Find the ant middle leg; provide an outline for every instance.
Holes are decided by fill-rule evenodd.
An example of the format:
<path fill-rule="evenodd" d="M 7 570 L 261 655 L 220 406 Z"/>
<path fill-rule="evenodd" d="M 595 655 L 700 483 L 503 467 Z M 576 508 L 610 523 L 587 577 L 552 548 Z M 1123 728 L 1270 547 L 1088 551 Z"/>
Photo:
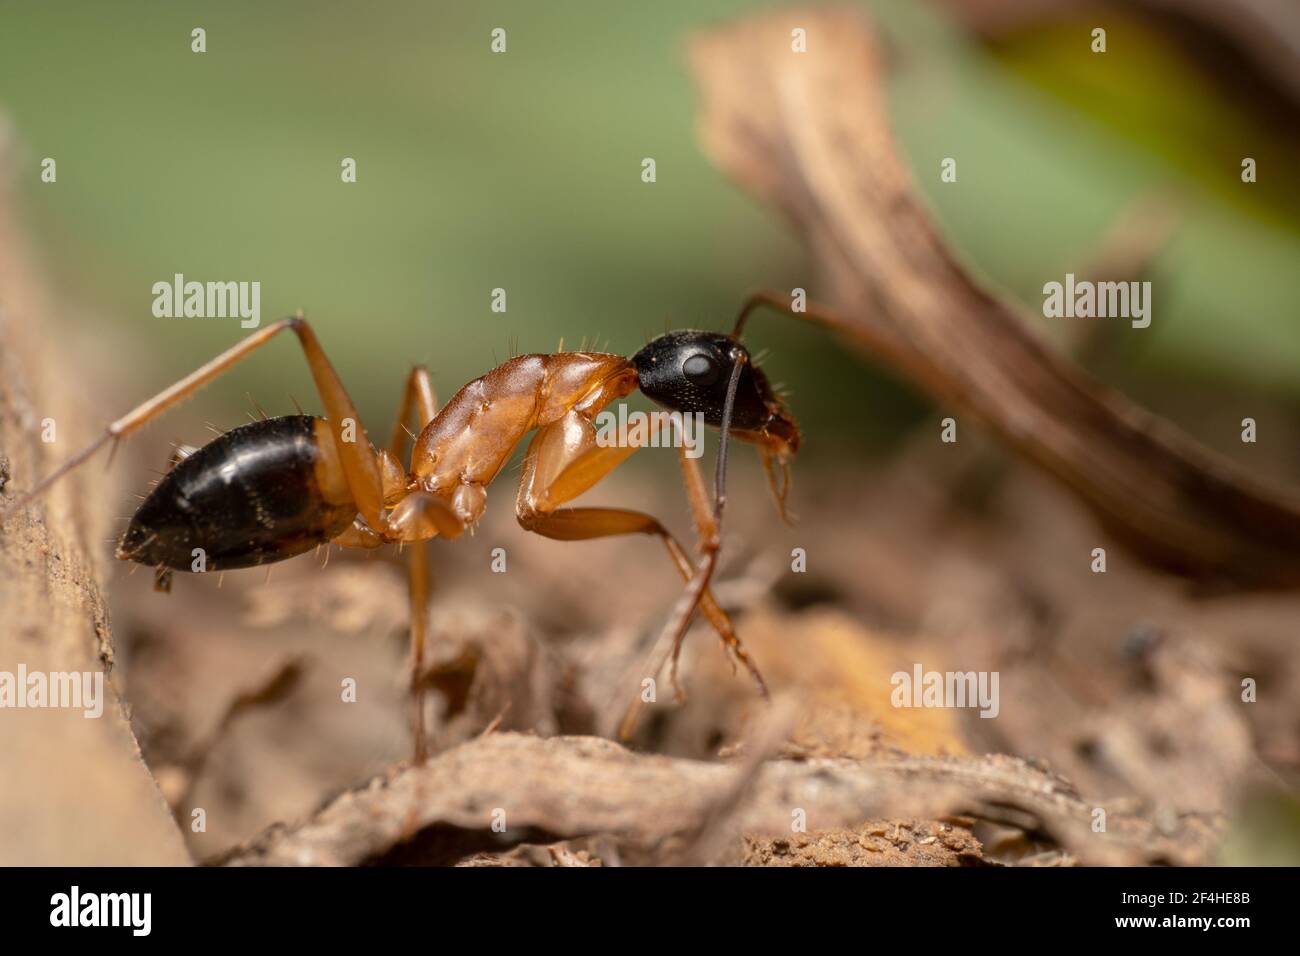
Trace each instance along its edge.
<path fill-rule="evenodd" d="M 400 500 L 389 516 L 386 532 L 389 541 L 397 540 L 407 550 L 408 588 L 410 604 L 410 629 L 411 643 L 410 688 L 414 745 L 413 764 L 422 764 L 427 757 L 427 745 L 424 664 L 431 584 L 428 563 L 430 539 L 436 536 L 455 539 L 468 527 L 465 520 L 449 502 L 423 491 L 412 491 Z"/>
<path fill-rule="evenodd" d="M 421 539 L 406 543 L 410 625 L 411 668 L 410 689 L 412 713 L 413 761 L 416 765 L 423 763 L 427 755 L 427 730 L 425 708 L 424 664 L 431 584 L 429 569 L 429 540 Z M 417 435 L 437 414 L 437 401 L 427 370 L 422 366 L 415 366 L 408 376 L 394 429 L 385 453 L 399 462 L 407 444 L 406 427 L 414 411 L 416 415 Z"/>
<path fill-rule="evenodd" d="M 707 612 L 708 588 L 715 570 L 721 546 L 721 532 L 715 507 L 710 501 L 697 459 L 690 457 L 684 444 L 678 450 L 683 479 L 697 532 L 701 562 L 692 576 L 687 578 L 687 590 L 682 597 L 679 607 L 687 610 L 675 610 L 675 614 L 684 616 L 684 620 L 678 621 L 668 629 L 674 634 L 670 659 L 670 673 L 672 681 L 676 685 L 679 659 L 689 621 L 694 612 L 693 606 L 698 606 Z M 725 647 L 735 660 L 745 666 L 761 695 L 766 699 L 769 695 L 766 683 L 756 665 L 746 651 L 733 629 L 730 633 L 718 633 Z"/>
<path fill-rule="evenodd" d="M 431 584 L 429 573 L 429 538 L 454 518 L 440 501 L 421 493 L 407 494 L 406 471 L 400 464 L 408 439 L 407 426 L 414 413 L 418 434 L 437 414 L 437 400 L 426 367 L 414 366 L 408 376 L 388 446 L 379 452 L 385 504 L 397 504 L 383 534 L 361 521 L 356 522 L 331 542 L 346 548 L 375 549 L 390 543 L 395 535 L 406 550 L 409 607 L 410 659 L 410 680 L 409 684 L 414 764 L 422 763 L 427 755 L 427 731 L 423 675 Z M 428 516 L 437 512 L 437 522 Z"/>

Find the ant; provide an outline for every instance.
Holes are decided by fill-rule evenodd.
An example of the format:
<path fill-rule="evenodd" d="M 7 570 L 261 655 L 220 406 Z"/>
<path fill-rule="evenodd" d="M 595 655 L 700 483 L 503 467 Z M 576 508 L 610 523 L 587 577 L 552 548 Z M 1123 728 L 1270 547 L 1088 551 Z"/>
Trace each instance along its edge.
<path fill-rule="evenodd" d="M 516 356 L 469 383 L 439 409 L 428 371 L 416 365 L 408 376 L 392 436 L 386 448 L 373 448 L 341 381 L 302 314 L 269 324 L 108 425 L 104 433 L 0 513 L 0 523 L 109 443 L 113 446 L 287 330 L 298 338 L 326 416 L 300 415 L 261 419 L 235 428 L 184 457 L 178 457 L 136 511 L 116 548 L 116 557 L 156 568 L 156 588 L 169 591 L 172 571 L 239 569 L 282 561 L 325 543 L 367 550 L 390 544 L 408 545 L 414 754 L 417 764 L 427 756 L 422 674 L 429 595 L 427 542 L 434 537 L 455 539 L 474 526 L 485 510 L 487 489 L 528 431 L 535 431 L 525 456 L 515 511 L 522 528 L 549 538 L 571 541 L 640 533 L 659 537 L 687 586 L 656 644 L 671 648 L 671 684 L 681 698 L 676 669 L 685 632 L 698 609 L 735 660 L 744 665 L 762 697 L 768 696 L 763 678 L 709 587 L 719 556 L 729 436 L 757 446 L 780 514 L 784 519 L 790 460 L 801 444 L 798 426 L 740 340 L 752 310 L 764 304 L 794 314 L 789 304 L 769 292 L 748 298 L 729 334 L 689 329 L 658 335 L 631 357 L 584 351 Z M 621 508 L 564 507 L 627 459 L 641 445 L 605 446 L 596 443 L 595 415 L 638 388 L 665 409 L 701 415 L 720 435 L 712 503 L 697 463 L 679 443 L 679 460 L 698 538 L 698 564 L 660 522 L 648 514 Z M 408 471 L 399 463 L 412 413 L 418 421 Z"/>

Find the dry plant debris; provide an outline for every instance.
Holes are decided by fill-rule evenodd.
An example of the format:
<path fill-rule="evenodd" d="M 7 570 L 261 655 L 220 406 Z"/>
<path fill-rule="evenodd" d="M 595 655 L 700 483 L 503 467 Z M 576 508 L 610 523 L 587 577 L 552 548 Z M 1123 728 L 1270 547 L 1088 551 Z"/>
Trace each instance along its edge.
<path fill-rule="evenodd" d="M 493 733 L 444 752 L 420 767 L 405 767 L 335 799 L 308 820 L 292 827 L 276 827 L 222 857 L 219 862 L 242 865 L 358 865 L 388 862 L 447 864 L 496 846 L 503 850 L 517 844 L 604 837 L 625 863 L 674 863 L 687 861 L 714 804 L 729 800 L 737 768 L 720 763 L 637 754 L 605 739 Z M 1093 808 L 1059 778 L 1024 761 L 1008 757 L 954 758 L 899 756 L 862 760 L 765 760 L 739 796 L 727 825 L 733 836 L 714 857 L 699 862 L 725 863 L 787 856 L 790 850 L 752 839 L 760 835 L 807 847 L 803 836 L 792 838 L 793 815 L 803 813 L 809 834 L 871 825 L 863 821 L 894 821 L 897 849 L 938 835 L 917 821 L 964 815 L 995 822 L 1006 821 L 1051 838 L 1085 864 L 1206 863 L 1215 831 L 1213 821 L 1185 815 L 1163 831 L 1150 822 L 1116 809 L 1103 834 L 1092 831 Z M 971 859 L 978 855 L 978 841 L 959 836 L 941 841 L 948 853 Z M 841 852 L 842 839 L 812 836 Z M 921 859 L 934 863 L 942 850 L 920 852 Z"/>

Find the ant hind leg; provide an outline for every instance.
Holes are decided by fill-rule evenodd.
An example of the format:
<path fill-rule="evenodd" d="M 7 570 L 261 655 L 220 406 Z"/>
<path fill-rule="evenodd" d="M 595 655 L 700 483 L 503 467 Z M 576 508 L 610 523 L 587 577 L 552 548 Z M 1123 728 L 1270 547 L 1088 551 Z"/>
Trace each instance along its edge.
<path fill-rule="evenodd" d="M 14 511 L 25 506 L 62 476 L 77 468 L 108 443 L 116 448 L 117 442 L 145 425 L 222 374 L 241 360 L 259 349 L 282 331 L 289 330 L 296 334 L 323 404 L 337 445 L 347 485 L 359 511 L 375 528 L 381 527 L 382 485 L 379 462 L 366 440 L 343 441 L 345 422 L 350 421 L 360 430 L 359 418 L 350 398 L 307 321 L 299 315 L 274 323 L 253 333 L 202 366 L 109 424 L 97 439 L 0 511 L 0 525 Z"/>

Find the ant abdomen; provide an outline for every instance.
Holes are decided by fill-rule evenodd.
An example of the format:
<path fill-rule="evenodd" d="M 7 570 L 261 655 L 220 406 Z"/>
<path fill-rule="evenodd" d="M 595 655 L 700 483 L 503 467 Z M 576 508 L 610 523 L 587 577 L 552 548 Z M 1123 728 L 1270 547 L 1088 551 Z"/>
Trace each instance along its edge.
<path fill-rule="evenodd" d="M 158 483 L 137 510 L 117 549 L 117 557 L 147 565 L 181 571 L 237 569 L 279 561 L 303 553 L 333 538 L 350 526 L 356 515 L 329 428 L 322 419 L 301 415 L 264 419 L 235 428 L 182 459 Z"/>

